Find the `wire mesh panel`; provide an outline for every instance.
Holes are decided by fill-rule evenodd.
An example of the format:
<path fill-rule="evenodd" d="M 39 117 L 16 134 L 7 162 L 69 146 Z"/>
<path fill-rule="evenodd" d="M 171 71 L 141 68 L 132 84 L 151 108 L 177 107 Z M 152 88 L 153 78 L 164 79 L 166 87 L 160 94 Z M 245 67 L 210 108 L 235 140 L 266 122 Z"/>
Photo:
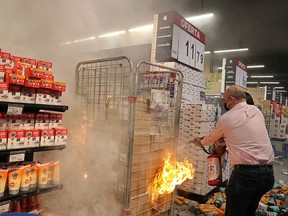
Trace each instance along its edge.
<path fill-rule="evenodd" d="M 133 66 L 131 61 L 126 57 L 117 57 L 115 58 L 103 59 L 81 62 L 76 66 L 76 75 L 77 93 L 81 95 L 81 106 L 84 111 L 87 118 L 92 122 L 95 133 L 102 135 L 95 138 L 95 148 L 97 148 L 100 141 L 104 139 L 108 150 L 102 152 L 109 155 L 116 151 L 118 156 L 115 161 L 107 161 L 113 165 L 112 169 L 107 170 L 107 172 L 116 172 L 115 180 L 105 180 L 102 184 L 109 184 L 109 186 L 115 189 L 113 193 L 108 195 L 114 199 L 116 195 L 116 201 L 120 203 L 121 209 L 128 209 L 130 197 L 130 168 L 129 163 L 131 157 L 133 136 L 133 112 L 134 108 L 133 97 L 135 81 L 135 75 L 133 75 Z M 109 150 L 109 143 L 112 143 L 111 149 Z M 87 151 L 92 151 L 92 149 L 87 149 Z M 107 185 L 103 185 L 105 188 Z"/>
<path fill-rule="evenodd" d="M 135 108 L 134 137 L 132 163 L 131 184 L 131 201 L 130 203 L 131 215 L 170 215 L 172 207 L 173 190 L 169 192 L 158 191 L 160 185 L 166 181 L 155 181 L 163 169 L 164 163 L 164 158 L 168 158 L 170 154 L 171 160 L 176 154 L 176 150 L 179 126 L 179 115 L 182 84 L 182 75 L 179 71 L 159 65 L 152 64 L 147 62 L 141 62 L 137 67 L 137 102 Z"/>
<path fill-rule="evenodd" d="M 77 93 L 82 95 L 81 105 L 87 113 L 87 117 L 92 121 L 96 131 L 102 131 L 103 136 L 107 137 L 116 143 L 114 149 L 118 150 L 118 158 L 115 167 L 117 171 L 115 193 L 117 199 L 124 209 L 123 215 L 141 216 L 150 215 L 170 215 L 172 206 L 173 190 L 163 192 L 156 189 L 160 184 L 155 182 L 155 178 L 159 177 L 159 172 L 163 170 L 164 162 L 164 158 L 170 156 L 171 160 L 175 157 L 178 137 L 181 91 L 182 92 L 182 76 L 181 72 L 164 66 L 151 64 L 147 62 L 141 62 L 137 67 L 136 74 L 132 70 L 132 64 L 127 57 L 121 57 L 117 58 L 105 59 L 78 63 L 76 70 Z"/>

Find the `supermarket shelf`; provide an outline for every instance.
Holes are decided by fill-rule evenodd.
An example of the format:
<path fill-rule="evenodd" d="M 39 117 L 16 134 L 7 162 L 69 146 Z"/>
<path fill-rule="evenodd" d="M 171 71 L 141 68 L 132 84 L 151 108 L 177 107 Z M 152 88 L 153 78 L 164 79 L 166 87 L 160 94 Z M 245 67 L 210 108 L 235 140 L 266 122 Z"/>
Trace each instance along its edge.
<path fill-rule="evenodd" d="M 58 150 L 62 150 L 66 148 L 66 145 L 60 145 L 58 146 L 46 146 L 30 148 L 13 149 L 5 150 L 0 150 L 0 155 L 7 155 L 9 153 L 14 152 L 12 153 L 17 152 L 22 152 L 24 151 L 26 153 L 38 152 L 45 151 Z"/>
<path fill-rule="evenodd" d="M 68 106 L 64 105 L 57 105 L 39 104 L 24 103 L 8 102 L 0 102 L 0 112 L 7 112 L 8 106 L 11 105 L 18 105 L 23 106 L 23 112 L 39 112 L 39 110 L 47 110 L 60 112 L 64 112 L 68 110 Z"/>
<path fill-rule="evenodd" d="M 4 196 L 0 197 L 0 203 L 3 202 L 10 200 L 15 200 L 24 198 L 30 196 L 46 193 L 51 192 L 56 190 L 60 190 L 64 187 L 63 186 L 62 184 L 58 185 L 55 186 L 51 185 L 50 185 L 46 188 L 41 189 L 39 188 L 33 188 L 26 192 L 19 192 L 18 194 L 12 195 L 8 194 L 8 192 L 5 192 Z"/>

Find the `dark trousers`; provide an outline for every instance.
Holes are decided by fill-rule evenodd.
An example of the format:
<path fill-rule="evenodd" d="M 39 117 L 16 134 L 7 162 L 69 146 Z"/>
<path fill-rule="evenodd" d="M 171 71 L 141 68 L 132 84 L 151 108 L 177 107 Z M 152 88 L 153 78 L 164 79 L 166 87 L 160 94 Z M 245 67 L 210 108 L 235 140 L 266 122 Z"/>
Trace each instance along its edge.
<path fill-rule="evenodd" d="M 235 165 L 227 186 L 225 191 L 226 195 L 226 207 L 225 216 L 255 216 L 255 212 L 258 206 L 258 204 L 262 196 L 273 187 L 275 181 L 274 177 L 273 166 L 271 165 L 261 165 L 257 166 L 249 165 Z"/>

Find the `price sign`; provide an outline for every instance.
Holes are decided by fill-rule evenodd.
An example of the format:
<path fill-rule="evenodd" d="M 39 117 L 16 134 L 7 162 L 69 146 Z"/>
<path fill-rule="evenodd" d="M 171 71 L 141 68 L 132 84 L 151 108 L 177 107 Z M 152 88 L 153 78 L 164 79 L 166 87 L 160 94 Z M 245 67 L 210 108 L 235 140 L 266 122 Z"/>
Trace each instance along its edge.
<path fill-rule="evenodd" d="M 18 151 L 14 152 L 11 152 L 9 158 L 9 162 L 15 162 L 24 161 L 25 159 L 25 151 Z"/>
<path fill-rule="evenodd" d="M 198 29 L 186 20 L 180 15 L 174 11 L 170 12 L 156 15 L 155 22 L 156 27 L 157 25 L 157 31 L 154 35 L 155 39 L 152 41 L 157 43 L 156 44 L 152 43 L 152 50 L 156 50 L 154 54 L 152 53 L 153 57 L 155 53 L 155 60 L 158 62 L 178 61 L 183 63 L 198 70 L 203 71 L 204 67 L 204 60 L 205 38 L 205 34 Z"/>
<path fill-rule="evenodd" d="M 8 203 L 0 205 L 0 214 L 5 213 L 7 213 L 9 210 L 10 203 Z"/>
<path fill-rule="evenodd" d="M 7 114 L 21 115 L 23 111 L 24 106 L 22 105 L 16 105 L 18 104 L 13 105 L 9 104 L 8 107 Z"/>

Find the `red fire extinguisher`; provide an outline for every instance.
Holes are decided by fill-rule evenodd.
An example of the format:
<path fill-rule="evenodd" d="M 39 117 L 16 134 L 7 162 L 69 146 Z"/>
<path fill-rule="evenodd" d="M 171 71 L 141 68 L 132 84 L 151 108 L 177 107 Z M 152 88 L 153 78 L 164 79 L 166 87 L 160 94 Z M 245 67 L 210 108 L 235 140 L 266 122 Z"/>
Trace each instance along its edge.
<path fill-rule="evenodd" d="M 212 147 L 210 151 L 208 151 L 203 147 L 202 147 L 204 151 L 208 154 L 209 154 L 207 158 L 208 177 L 208 184 L 212 186 L 220 186 L 222 183 L 222 172 L 221 159 L 221 155 L 223 155 L 226 150 L 226 146 L 224 145 L 223 144 L 221 148 Z M 220 141 L 215 144 L 218 146 Z"/>
<path fill-rule="evenodd" d="M 222 183 L 222 173 L 221 160 L 221 156 L 212 152 L 207 158 L 208 170 L 208 184 L 212 186 L 220 186 Z"/>

